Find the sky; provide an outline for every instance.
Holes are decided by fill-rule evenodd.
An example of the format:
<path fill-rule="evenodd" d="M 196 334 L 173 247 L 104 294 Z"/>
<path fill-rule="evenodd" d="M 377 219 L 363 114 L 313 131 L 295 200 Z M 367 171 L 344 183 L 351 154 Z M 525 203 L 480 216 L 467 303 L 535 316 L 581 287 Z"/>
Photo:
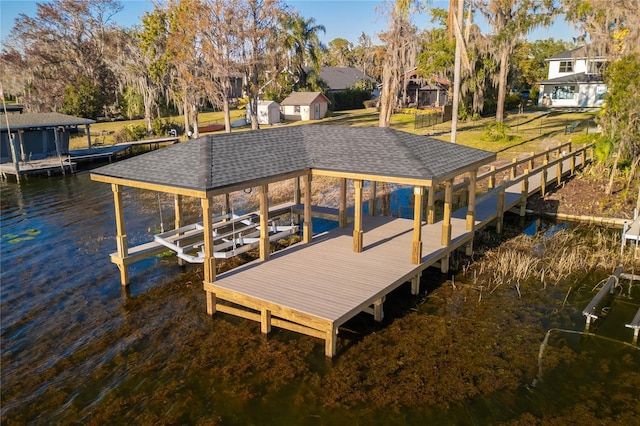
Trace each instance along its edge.
<path fill-rule="evenodd" d="M 330 41 L 338 37 L 347 39 L 356 45 L 361 32 L 365 32 L 376 42 L 375 34 L 386 29 L 386 21 L 379 10 L 385 1 L 363 0 L 286 0 L 287 4 L 295 9 L 305 18 L 314 17 L 316 24 L 325 25 L 326 33 L 320 35 L 325 45 Z M 0 0 L 0 38 L 4 41 L 12 28 L 16 17 L 21 13 L 31 16 L 35 16 L 37 9 L 36 4 L 47 0 L 36 1 L 30 0 Z M 129 27 L 140 23 L 143 13 L 153 10 L 153 4 L 151 0 L 120 0 L 125 8 L 114 17 L 117 23 L 125 27 Z M 558 18 L 550 28 L 537 30 L 528 36 L 529 40 L 547 39 L 552 37 L 557 40 L 571 41 L 576 34 L 572 31 L 571 25 L 565 22 L 563 18 Z M 419 29 L 428 28 L 430 24 L 428 14 L 423 14 L 414 18 L 414 23 Z M 430 0 L 430 6 L 447 9 L 449 0 Z"/>

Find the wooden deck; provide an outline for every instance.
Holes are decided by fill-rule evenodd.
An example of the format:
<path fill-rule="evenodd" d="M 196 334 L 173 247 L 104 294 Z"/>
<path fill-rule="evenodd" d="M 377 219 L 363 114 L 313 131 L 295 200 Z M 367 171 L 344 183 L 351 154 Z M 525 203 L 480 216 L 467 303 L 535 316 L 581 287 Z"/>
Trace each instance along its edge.
<path fill-rule="evenodd" d="M 19 168 L 17 171 L 14 163 L 4 163 L 0 164 L 0 172 L 4 178 L 8 175 L 17 176 L 39 174 L 45 174 L 49 175 L 54 174 L 61 174 L 72 171 L 73 164 L 66 155 L 60 158 L 56 157 L 51 157 L 39 160 L 21 161 L 19 163 Z"/>
<path fill-rule="evenodd" d="M 422 253 L 420 265 L 411 262 L 413 230 L 413 220 L 385 217 L 363 216 L 364 250 L 360 254 L 353 251 L 352 227 L 338 228 L 316 237 L 309 244 L 299 245 L 273 254 L 268 262 L 255 261 L 221 275 L 213 282 L 204 282 L 209 313 L 222 312 L 261 322 L 262 333 L 268 333 L 275 326 L 320 338 L 325 340 L 325 353 L 329 358 L 336 354 L 338 327 L 362 311 L 372 313 L 375 320 L 382 320 L 385 296 L 402 284 L 412 282 L 412 293 L 418 294 L 421 272 L 431 266 L 448 267 L 448 257 L 451 252 L 473 242 L 473 232 L 466 229 L 467 206 L 454 212 L 451 219 L 451 243 L 446 246 L 441 245 L 442 222 L 422 225 Z M 510 180 L 480 196 L 476 199 L 475 231 L 497 220 L 501 223 L 504 213 L 515 207 L 523 215 L 526 198 L 540 190 L 543 182 L 545 187 L 583 164 L 580 157 L 573 156 L 555 160 Z"/>

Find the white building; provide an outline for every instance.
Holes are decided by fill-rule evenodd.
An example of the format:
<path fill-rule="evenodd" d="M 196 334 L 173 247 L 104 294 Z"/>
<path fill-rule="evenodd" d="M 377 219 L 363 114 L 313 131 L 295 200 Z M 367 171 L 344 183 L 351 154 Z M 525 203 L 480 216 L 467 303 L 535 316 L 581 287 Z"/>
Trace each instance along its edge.
<path fill-rule="evenodd" d="M 257 112 L 258 124 L 263 125 L 280 123 L 280 106 L 277 102 L 269 100 L 258 100 L 257 105 Z M 247 114 L 246 119 L 247 123 L 251 123 L 251 104 L 247 104 Z"/>
<path fill-rule="evenodd" d="M 542 106 L 561 107 L 602 107 L 604 100 L 604 96 L 607 91 L 607 87 L 603 79 L 603 74 L 607 61 L 605 57 L 597 55 L 589 49 L 587 45 L 570 51 L 566 51 L 547 59 L 549 63 L 548 79 L 540 83 L 540 90 L 538 104 Z"/>

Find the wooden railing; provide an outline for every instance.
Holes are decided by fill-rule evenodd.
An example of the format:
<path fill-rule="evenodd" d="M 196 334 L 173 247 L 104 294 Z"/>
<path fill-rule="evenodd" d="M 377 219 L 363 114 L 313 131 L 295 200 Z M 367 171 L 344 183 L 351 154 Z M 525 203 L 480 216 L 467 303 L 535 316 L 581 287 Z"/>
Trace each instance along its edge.
<path fill-rule="evenodd" d="M 487 180 L 486 191 L 477 194 L 475 202 L 478 204 L 497 194 L 497 217 L 501 218 L 505 210 L 505 193 L 507 189 L 519 184 L 521 185 L 520 214 L 524 216 L 527 200 L 530 195 L 530 176 L 540 173 L 540 194 L 545 195 L 548 183 L 548 170 L 552 167 L 556 167 L 556 184 L 560 184 L 565 173 L 574 174 L 576 166 L 576 158 L 580 157 L 579 164 L 583 167 L 594 156 L 587 153 L 594 148 L 594 144 L 586 144 L 575 150 L 571 149 L 573 144 L 569 141 L 537 153 L 533 153 L 521 158 L 513 158 L 511 162 L 499 167 L 491 166 L 490 170 L 478 176 L 477 181 L 476 191 L 482 191 L 480 182 Z M 433 208 L 435 201 L 444 199 L 444 191 L 437 191 L 433 197 L 433 201 L 428 200 L 427 217 L 427 222 L 431 224 L 434 217 Z M 465 179 L 453 186 L 453 191 L 469 191 L 469 178 Z M 497 184 L 497 176 L 506 172 L 509 174 Z M 565 171 L 563 164 L 569 158 L 569 168 Z M 522 173 L 518 173 L 518 167 L 526 164 Z M 462 198 L 465 205 L 467 197 Z"/>

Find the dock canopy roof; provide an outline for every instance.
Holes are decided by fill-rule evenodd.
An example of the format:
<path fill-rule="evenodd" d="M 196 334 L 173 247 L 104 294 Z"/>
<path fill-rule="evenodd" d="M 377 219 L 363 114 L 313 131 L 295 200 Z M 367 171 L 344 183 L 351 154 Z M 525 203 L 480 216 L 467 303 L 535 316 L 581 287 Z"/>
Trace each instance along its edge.
<path fill-rule="evenodd" d="M 93 180 L 180 194 L 204 197 L 285 179 L 290 176 L 302 175 L 310 172 L 320 175 L 428 186 L 475 169 L 495 159 L 494 153 L 445 142 L 388 128 L 320 125 L 307 125 L 206 136 L 99 168 L 91 172 Z"/>
<path fill-rule="evenodd" d="M 38 128 L 43 128 L 66 127 L 91 124 L 95 123 L 94 120 L 82 118 L 54 112 L 48 113 L 36 113 L 14 114 L 9 114 L 0 121 L 0 131 L 7 131 L 7 121 L 8 119 L 10 131 Z"/>

